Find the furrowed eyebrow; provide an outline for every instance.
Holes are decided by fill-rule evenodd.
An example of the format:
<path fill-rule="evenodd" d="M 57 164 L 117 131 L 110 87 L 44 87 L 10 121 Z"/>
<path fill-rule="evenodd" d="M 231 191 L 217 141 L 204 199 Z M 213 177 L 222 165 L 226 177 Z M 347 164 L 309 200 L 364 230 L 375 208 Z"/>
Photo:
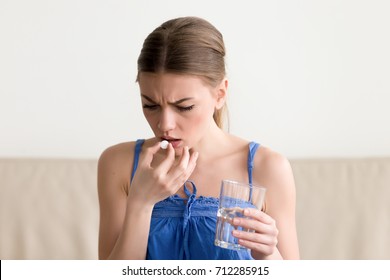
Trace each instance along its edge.
<path fill-rule="evenodd" d="M 156 103 L 155 104 L 157 103 L 152 99 L 149 97 L 145 95 L 141 94 L 142 97 L 148 101 L 152 103 Z"/>
<path fill-rule="evenodd" d="M 194 99 L 190 97 L 188 98 L 184 98 L 177 101 L 173 103 L 168 103 L 174 105 L 178 105 L 186 101 Z"/>
<path fill-rule="evenodd" d="M 178 105 L 186 101 L 194 99 L 191 97 L 187 97 L 189 98 L 184 98 L 179 100 L 172 103 L 168 103 L 168 104 L 173 105 Z M 148 101 L 152 103 L 157 104 L 157 102 L 156 102 L 151 98 L 145 95 L 141 94 L 142 97 Z"/>

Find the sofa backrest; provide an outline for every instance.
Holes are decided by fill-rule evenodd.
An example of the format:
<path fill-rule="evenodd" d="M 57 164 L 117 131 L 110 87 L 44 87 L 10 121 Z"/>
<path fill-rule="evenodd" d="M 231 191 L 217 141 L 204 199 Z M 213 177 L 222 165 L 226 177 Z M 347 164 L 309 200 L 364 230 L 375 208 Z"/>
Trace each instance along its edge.
<path fill-rule="evenodd" d="M 292 160 L 291 162 L 294 173 L 297 190 L 297 223 L 300 245 L 301 257 L 305 259 L 390 259 L 390 158 L 368 158 L 366 159 L 328 159 Z"/>
<path fill-rule="evenodd" d="M 61 159 L 0 159 L 0 259 L 97 259 L 98 229 L 99 220 L 97 190 L 97 160 Z M 302 259 L 390 259 L 390 158 L 377 158 L 375 159 L 330 159 L 290 160 L 294 173 L 297 190 L 297 227 Z"/>
<path fill-rule="evenodd" d="M 0 259 L 97 259 L 98 214 L 97 181 L 97 164 L 95 160 L 51 159 L 0 159 Z"/>

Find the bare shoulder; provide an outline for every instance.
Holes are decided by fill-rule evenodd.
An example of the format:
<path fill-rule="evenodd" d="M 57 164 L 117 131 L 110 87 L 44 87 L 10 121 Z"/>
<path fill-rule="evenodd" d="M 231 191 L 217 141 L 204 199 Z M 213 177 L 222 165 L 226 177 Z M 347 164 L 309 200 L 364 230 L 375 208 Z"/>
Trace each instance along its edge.
<path fill-rule="evenodd" d="M 255 156 L 254 163 L 258 168 L 255 167 L 255 174 L 261 178 L 262 177 L 266 178 L 270 177 L 275 178 L 279 178 L 292 175 L 292 171 L 290 163 L 286 157 L 279 153 L 267 147 L 261 146 Z"/>
<path fill-rule="evenodd" d="M 132 168 L 135 144 L 135 142 L 126 142 L 111 146 L 105 149 L 102 153 L 99 158 L 98 165 L 98 182 L 99 187 L 103 186 L 112 185 L 120 185 L 123 187 L 128 184 Z"/>
<path fill-rule="evenodd" d="M 254 182 L 266 187 L 267 191 L 266 199 L 268 212 L 274 212 L 276 206 L 278 208 L 282 205 L 293 205 L 295 202 L 295 184 L 292 169 L 290 163 L 286 157 L 277 152 L 265 147 L 260 147 L 255 157 L 253 176 Z"/>
<path fill-rule="evenodd" d="M 296 208 L 296 192 L 292 169 L 288 159 L 284 156 L 266 147 L 261 147 L 255 157 L 254 175 L 256 180 L 262 184 L 267 189 L 265 199 L 264 211 L 275 220 L 278 231 L 278 250 L 284 259 L 299 259 L 299 250 L 296 227 L 295 206 Z"/>
<path fill-rule="evenodd" d="M 123 163 L 127 162 L 132 159 L 133 153 L 134 155 L 135 142 L 124 142 L 126 143 L 122 143 L 111 146 L 105 149 L 102 153 L 99 158 L 99 165 L 108 166 L 116 165 L 119 163 L 123 164 Z"/>

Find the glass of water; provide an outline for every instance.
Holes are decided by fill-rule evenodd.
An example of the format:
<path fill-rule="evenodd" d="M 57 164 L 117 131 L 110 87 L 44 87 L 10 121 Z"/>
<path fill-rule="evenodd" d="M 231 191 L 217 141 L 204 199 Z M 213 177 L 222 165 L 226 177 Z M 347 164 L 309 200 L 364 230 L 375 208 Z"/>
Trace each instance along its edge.
<path fill-rule="evenodd" d="M 253 208 L 262 209 L 266 191 L 265 187 L 261 187 L 229 180 L 222 180 L 219 201 L 219 206 L 217 214 L 217 220 L 215 240 L 215 245 L 223 248 L 235 250 L 246 249 L 246 248 L 238 244 L 238 239 L 232 235 L 232 231 L 235 230 L 250 231 L 250 230 L 239 226 L 237 227 L 233 226 L 232 222 L 235 217 L 245 217 L 243 214 L 245 208 Z"/>

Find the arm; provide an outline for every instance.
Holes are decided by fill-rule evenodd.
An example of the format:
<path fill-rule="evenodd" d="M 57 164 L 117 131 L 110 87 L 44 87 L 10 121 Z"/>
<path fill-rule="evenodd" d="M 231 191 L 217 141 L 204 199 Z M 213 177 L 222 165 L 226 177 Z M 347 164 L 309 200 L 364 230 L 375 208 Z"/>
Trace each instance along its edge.
<path fill-rule="evenodd" d="M 296 190 L 292 170 L 290 164 L 287 159 L 279 155 L 276 155 L 274 166 L 272 168 L 274 172 L 270 171 L 270 189 L 267 201 L 269 207 L 267 211 L 268 215 L 275 220 L 278 231 L 278 239 L 277 248 L 281 255 L 285 259 L 299 259 L 299 250 L 296 226 Z"/>
<path fill-rule="evenodd" d="M 144 259 L 146 255 L 146 241 L 144 236 L 148 236 L 149 225 L 148 222 L 150 220 L 151 210 L 143 207 L 135 202 L 128 205 L 129 200 L 126 191 L 129 187 L 130 173 L 131 165 L 129 162 L 133 155 L 129 153 L 124 153 L 125 148 L 134 151 L 134 145 L 129 147 L 128 145 L 122 149 L 121 145 L 117 145 L 106 150 L 102 153 L 98 163 L 98 191 L 100 211 L 99 240 L 99 259 L 108 259 L 112 258 L 121 259 Z M 138 231 L 131 232 L 131 224 L 139 226 L 133 227 Z M 139 212 L 143 215 L 138 216 L 131 214 Z M 142 216 L 143 220 L 138 219 Z M 138 234 L 141 236 L 139 240 Z"/>
<path fill-rule="evenodd" d="M 195 167 L 197 155 L 190 154 L 187 148 L 183 150 L 182 156 L 175 162 L 175 153 L 173 147 L 169 146 L 166 156 L 157 167 L 152 166 L 153 157 L 159 150 L 159 142 L 146 149 L 140 160 L 137 170 L 127 194 L 125 190 L 130 178 L 129 172 L 131 164 L 125 164 L 121 158 L 127 158 L 128 154 L 123 157 L 123 152 L 116 149 L 107 149 L 99 159 L 98 172 L 98 189 L 100 209 L 99 254 L 99 259 L 145 259 L 152 211 L 155 203 L 175 193 L 187 179 Z"/>
<path fill-rule="evenodd" d="M 255 233 L 234 232 L 236 236 L 241 239 L 240 243 L 252 250 L 252 256 L 256 259 L 299 259 L 299 252 L 295 220 L 295 201 L 296 197 L 294 180 L 290 164 L 285 158 L 280 155 L 263 147 L 263 154 L 258 156 L 256 164 L 256 174 L 254 174 L 254 181 L 267 188 L 266 199 L 266 213 L 253 209 L 247 209 L 244 214 L 252 218 L 251 220 L 245 219 L 238 219 L 234 222 L 243 226 L 254 229 Z"/>

